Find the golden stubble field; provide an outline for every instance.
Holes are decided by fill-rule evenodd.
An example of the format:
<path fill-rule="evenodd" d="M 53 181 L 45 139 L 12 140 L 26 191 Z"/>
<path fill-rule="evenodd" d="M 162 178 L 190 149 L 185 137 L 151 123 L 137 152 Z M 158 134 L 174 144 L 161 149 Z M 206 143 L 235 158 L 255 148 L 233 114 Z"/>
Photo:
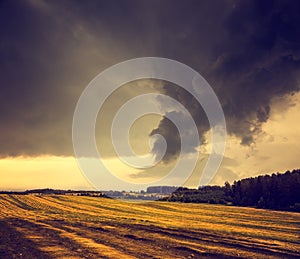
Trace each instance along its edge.
<path fill-rule="evenodd" d="M 156 202 L 132 203 L 103 198 L 89 197 L 50 195 L 37 196 L 29 195 L 0 195 L 0 258 L 221 258 L 293 258 L 300 257 L 300 214 L 216 205 Z"/>

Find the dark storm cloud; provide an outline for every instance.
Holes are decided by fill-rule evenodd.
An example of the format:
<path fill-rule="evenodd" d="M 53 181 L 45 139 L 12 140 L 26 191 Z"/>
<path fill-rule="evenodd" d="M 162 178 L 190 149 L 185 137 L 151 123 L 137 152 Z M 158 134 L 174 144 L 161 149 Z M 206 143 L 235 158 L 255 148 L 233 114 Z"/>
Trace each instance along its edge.
<path fill-rule="evenodd" d="M 193 126 L 188 123 L 187 116 L 183 113 L 176 111 L 167 112 L 165 117 L 161 120 L 157 128 L 153 130 L 150 134 L 150 136 L 157 134 L 161 134 L 165 139 L 168 144 L 165 156 L 164 157 L 164 162 L 167 162 L 175 158 L 180 154 L 181 148 L 183 153 L 192 153 L 196 152 L 197 144 L 192 142 L 195 139 L 194 132 L 192 132 Z M 192 116 L 194 121 L 197 126 L 199 134 L 201 144 L 205 144 L 205 140 L 203 135 L 209 128 L 208 120 L 201 106 L 198 102 L 190 93 L 183 89 L 173 84 L 169 83 L 165 83 L 163 87 L 163 91 L 169 96 L 175 99 L 184 106 L 189 111 Z M 168 118 L 173 116 L 176 117 L 179 122 L 184 126 L 184 131 L 183 133 L 187 136 L 186 140 L 190 140 L 188 144 L 183 147 L 181 147 L 181 141 L 179 133 L 176 127 Z M 164 149 L 159 146 L 163 144 L 161 143 L 158 140 L 154 145 L 152 152 L 160 157 L 161 157 L 160 151 Z"/>
<path fill-rule="evenodd" d="M 64 69 L 69 74 L 68 65 L 62 49 L 54 47 L 57 44 L 66 44 L 56 31 L 50 19 L 44 19 L 41 15 L 37 13 L 24 2 L 1 1 L 0 17 L 1 23 L 0 67 L 1 72 L 0 119 L 1 123 L 0 142 L 0 152 L 2 156 L 27 155 L 34 155 L 42 153 L 51 153 L 56 150 L 63 155 L 66 152 L 63 143 L 67 143 L 67 138 L 63 120 L 61 110 L 69 111 L 69 107 L 64 107 L 61 96 L 66 90 L 64 87 L 61 91 L 59 82 L 61 75 L 60 70 Z"/>
<path fill-rule="evenodd" d="M 228 132 L 240 138 L 242 145 L 249 145 L 255 142 L 255 137 L 261 130 L 261 125 L 268 120 L 270 113 L 270 101 L 275 97 L 294 93 L 299 90 L 300 60 L 300 3 L 296 1 L 231 1 L 232 10 L 223 20 L 223 33 L 218 34 L 218 41 L 212 40 L 209 54 L 212 62 L 204 69 L 202 68 L 203 73 L 214 89 L 223 107 L 227 123 Z M 198 105 L 193 105 L 191 97 L 186 95 L 185 92 L 175 87 L 165 87 L 165 93 L 185 104 L 195 118 L 201 137 L 208 129 L 207 120 Z M 159 127 L 153 131 L 173 132 L 167 129 L 169 124 L 165 118 L 160 123 Z M 195 45 L 206 37 L 197 33 L 191 38 Z M 187 52 L 190 58 L 198 51 L 196 47 Z M 201 73 L 201 68 L 196 63 L 194 67 L 198 67 Z M 215 16 L 217 24 L 220 21 Z M 178 47 L 177 52 L 183 52 Z M 197 31 L 196 26 L 193 31 Z"/>
<path fill-rule="evenodd" d="M 150 135 L 152 136 L 156 134 L 159 134 L 163 136 L 166 141 L 167 145 L 166 152 L 163 158 L 164 161 L 168 161 L 172 159 L 179 154 L 180 150 L 181 143 L 180 142 L 180 136 L 178 131 L 176 127 L 172 121 L 167 118 L 163 119 L 158 126 L 158 128 L 153 130 Z M 164 151 L 163 143 L 159 141 L 156 141 L 153 146 L 152 151 L 153 153 L 158 155 L 160 154 L 163 149 Z M 172 132 L 172 134 L 169 133 Z"/>
<path fill-rule="evenodd" d="M 144 25 L 141 21 L 141 15 L 138 11 L 134 11 L 133 6 L 124 2 L 84 1 L 42 1 L 29 0 L 27 1 L 0 1 L 0 69 L 1 73 L 0 116 L 1 125 L 0 130 L 0 156 L 37 155 L 45 154 L 64 155 L 72 155 L 71 129 L 73 112 L 77 101 L 84 88 L 92 78 L 105 68 L 120 61 L 142 55 L 154 55 L 151 51 L 152 47 L 147 47 L 149 40 L 144 33 L 143 40 L 147 40 L 142 46 L 135 42 L 140 40 L 138 35 Z M 147 54 L 142 51 L 144 46 L 147 50 Z"/>
<path fill-rule="evenodd" d="M 299 90 L 300 52 L 300 19 L 299 15 L 300 9 L 300 3 L 296 1 L 241 1 L 226 21 L 227 38 L 222 41 L 222 45 L 218 51 L 218 57 L 211 72 L 211 75 L 218 88 L 217 90 L 222 101 L 226 117 L 228 121 L 228 127 L 229 133 L 237 134 L 242 140 L 242 144 L 249 144 L 254 141 L 255 133 L 260 130 L 261 123 L 267 122 L 270 112 L 270 100 L 276 96 L 281 96 L 287 94 L 291 94 Z"/>
<path fill-rule="evenodd" d="M 229 133 L 238 136 L 245 145 L 252 143 L 260 129 L 261 124 L 267 121 L 270 113 L 270 101 L 273 97 L 296 92 L 298 83 L 300 50 L 299 16 L 300 10 L 298 1 L 119 1 L 0 1 L 0 69 L 1 73 L 0 116 L 0 156 L 33 155 L 47 154 L 62 155 L 72 155 L 71 128 L 73 112 L 77 101 L 82 91 L 91 79 L 105 68 L 118 62 L 131 58 L 143 56 L 162 56 L 180 61 L 194 68 L 207 79 L 214 89 L 224 108 Z M 161 91 L 177 99 L 189 109 L 194 117 L 203 143 L 203 135 L 208 129 L 206 117 L 201 108 L 187 93 L 167 83 Z M 152 134 L 159 133 L 166 136 L 169 144 L 165 159 L 169 160 L 179 152 L 179 135 L 168 136 L 169 132 L 174 132 L 174 126 L 166 118 L 160 122 L 158 129 L 153 129 Z M 160 143 L 155 143 L 153 152 L 158 153 Z M 194 152 L 195 148 L 191 143 L 191 148 L 185 152 Z"/>

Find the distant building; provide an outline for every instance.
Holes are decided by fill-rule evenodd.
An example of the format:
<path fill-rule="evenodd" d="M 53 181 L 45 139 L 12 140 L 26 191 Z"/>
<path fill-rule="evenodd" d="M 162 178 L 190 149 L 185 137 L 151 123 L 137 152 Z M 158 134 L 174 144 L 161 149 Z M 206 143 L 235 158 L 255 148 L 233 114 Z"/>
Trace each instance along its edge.
<path fill-rule="evenodd" d="M 168 194 L 172 193 L 179 187 L 172 186 L 151 186 L 147 188 L 147 193 L 151 193 Z"/>

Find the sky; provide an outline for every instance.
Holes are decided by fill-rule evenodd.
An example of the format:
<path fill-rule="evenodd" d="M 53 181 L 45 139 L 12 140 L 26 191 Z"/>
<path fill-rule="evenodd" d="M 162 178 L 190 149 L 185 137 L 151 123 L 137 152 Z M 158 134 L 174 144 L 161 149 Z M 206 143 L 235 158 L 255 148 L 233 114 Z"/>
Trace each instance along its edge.
<path fill-rule="evenodd" d="M 178 61 L 194 69 L 207 80 L 218 98 L 224 111 L 227 132 L 226 149 L 221 166 L 209 184 L 221 184 L 243 178 L 300 168 L 300 87 L 300 1 L 253 1 L 217 0 L 185 1 L 173 0 L 159 1 L 133 0 L 91 1 L 1 0 L 0 5 L 0 152 L 0 190 L 23 190 L 37 188 L 91 189 L 95 187 L 80 168 L 74 155 L 72 140 L 72 121 L 77 102 L 88 84 L 105 69 L 120 62 L 139 57 L 162 57 Z M 108 98 L 98 114 L 95 130 L 95 137 L 102 161 L 118 177 L 131 182 L 153 184 L 155 180 L 167 175 L 180 159 L 184 160 L 182 171 L 188 166 L 192 158 L 197 157 L 197 165 L 188 179 L 176 174 L 183 185 L 194 187 L 199 186 L 199 179 L 212 148 L 210 126 L 202 107 L 195 99 L 177 85 L 161 80 L 145 79 L 124 84 Z M 184 150 L 180 150 L 180 137 L 174 124 L 168 119 L 168 115 L 177 114 L 185 123 L 186 117 L 174 105 L 159 98 L 149 98 L 147 102 L 154 104 L 161 114 L 143 116 L 135 122 L 130 130 L 129 141 L 135 153 L 141 156 L 149 155 L 157 165 L 147 169 L 135 169 L 122 162 L 115 152 L 111 136 L 111 127 L 115 116 L 124 103 L 139 95 L 149 93 L 163 94 L 174 98 L 188 110 L 196 124 L 201 145 L 193 142 Z M 125 184 L 117 187 L 108 179 L 104 179 L 99 188 L 106 189 L 125 189 L 130 186 Z M 168 147 L 164 154 L 163 141 L 154 134 L 162 134 Z M 120 132 L 128 119 L 126 115 L 121 118 Z M 191 125 L 186 122 L 185 127 L 187 134 L 192 131 Z M 132 111 L 142 109 L 143 104 L 138 104 Z M 121 133 L 114 141 L 124 141 Z M 178 183 L 170 178 L 168 185 Z M 129 155 L 124 151 L 123 158 Z M 86 158 L 92 160 L 101 158 Z"/>

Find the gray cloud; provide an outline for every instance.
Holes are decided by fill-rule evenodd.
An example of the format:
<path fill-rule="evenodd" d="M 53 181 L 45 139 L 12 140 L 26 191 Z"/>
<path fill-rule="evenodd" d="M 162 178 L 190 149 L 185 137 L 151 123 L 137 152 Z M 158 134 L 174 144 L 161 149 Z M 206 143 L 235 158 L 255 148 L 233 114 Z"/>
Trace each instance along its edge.
<path fill-rule="evenodd" d="M 175 116 L 180 120 L 182 125 L 184 125 L 184 134 L 192 137 L 186 138 L 191 140 L 189 144 L 181 152 L 188 153 L 196 153 L 197 143 L 192 142 L 195 133 L 190 131 L 194 125 L 190 125 L 185 114 L 179 111 L 172 111 L 166 113 L 166 117 L 161 120 L 157 128 L 153 130 L 150 134 L 150 136 L 157 134 L 161 134 L 165 139 L 168 145 L 163 161 L 168 162 L 173 159 L 177 157 L 181 149 L 181 146 L 179 133 L 176 127 L 168 118 L 169 117 Z M 175 99 L 187 108 L 193 118 L 198 129 L 201 144 L 205 144 L 205 140 L 203 135 L 209 128 L 209 124 L 206 116 L 201 106 L 193 96 L 185 90 L 180 87 L 170 83 L 165 83 L 162 90 L 169 96 Z M 157 141 L 154 145 L 152 152 L 159 156 L 161 150 L 160 147 L 161 143 Z M 169 110 L 168 104 L 162 103 L 162 109 Z"/>
<path fill-rule="evenodd" d="M 209 53 L 211 62 L 206 69 L 201 69 L 216 92 L 224 109 L 227 123 L 228 133 L 240 137 L 242 145 L 249 145 L 255 142 L 256 135 L 261 132 L 261 126 L 268 120 L 270 113 L 270 103 L 273 98 L 295 93 L 299 90 L 300 62 L 300 20 L 299 16 L 300 4 L 294 1 L 231 1 L 231 12 L 223 12 L 227 14 L 216 20 L 216 24 L 222 20 L 223 33 L 218 34 L 218 41 L 212 40 Z M 193 99 L 177 87 L 165 87 L 164 91 L 186 105 L 195 119 L 201 137 L 209 129 L 203 111 L 198 105 L 193 103 Z M 172 128 L 168 130 L 169 125 L 164 118 L 156 131 L 172 132 Z M 200 41 L 200 35 L 193 37 L 194 42 Z M 191 56 L 198 51 L 193 48 L 193 53 L 187 52 L 187 56 Z"/>
<path fill-rule="evenodd" d="M 1 23 L 0 32 L 1 37 L 0 52 L 1 87 L 0 104 L 0 119 L 1 123 L 0 134 L 0 156 L 34 156 L 43 154 L 64 155 L 73 155 L 71 134 L 72 118 L 76 103 L 81 93 L 92 78 L 107 67 L 123 60 L 143 55 L 143 48 L 131 48 L 140 45 L 135 41 L 139 40 L 136 36 L 140 29 L 139 14 L 131 15 L 131 4 L 91 2 L 84 4 L 80 1 L 75 2 L 65 1 L 30 1 L 1 1 L 0 16 Z M 142 45 L 148 50 L 147 55 L 151 55 L 154 44 L 147 42 Z"/>
<path fill-rule="evenodd" d="M 254 141 L 255 134 L 260 128 L 262 123 L 267 122 L 270 112 L 270 101 L 275 97 L 293 93 L 299 90 L 300 60 L 299 52 L 300 34 L 299 26 L 296 25 L 300 22 L 298 14 L 300 10 L 299 3 L 288 1 L 284 3 L 281 1 L 256 1 L 252 2 L 241 2 L 237 5 L 231 15 L 227 18 L 226 27 L 228 34 L 218 52 L 218 57 L 211 72 L 211 76 L 216 84 L 228 121 L 228 128 L 229 132 L 242 138 L 242 144 L 248 144 Z"/>

